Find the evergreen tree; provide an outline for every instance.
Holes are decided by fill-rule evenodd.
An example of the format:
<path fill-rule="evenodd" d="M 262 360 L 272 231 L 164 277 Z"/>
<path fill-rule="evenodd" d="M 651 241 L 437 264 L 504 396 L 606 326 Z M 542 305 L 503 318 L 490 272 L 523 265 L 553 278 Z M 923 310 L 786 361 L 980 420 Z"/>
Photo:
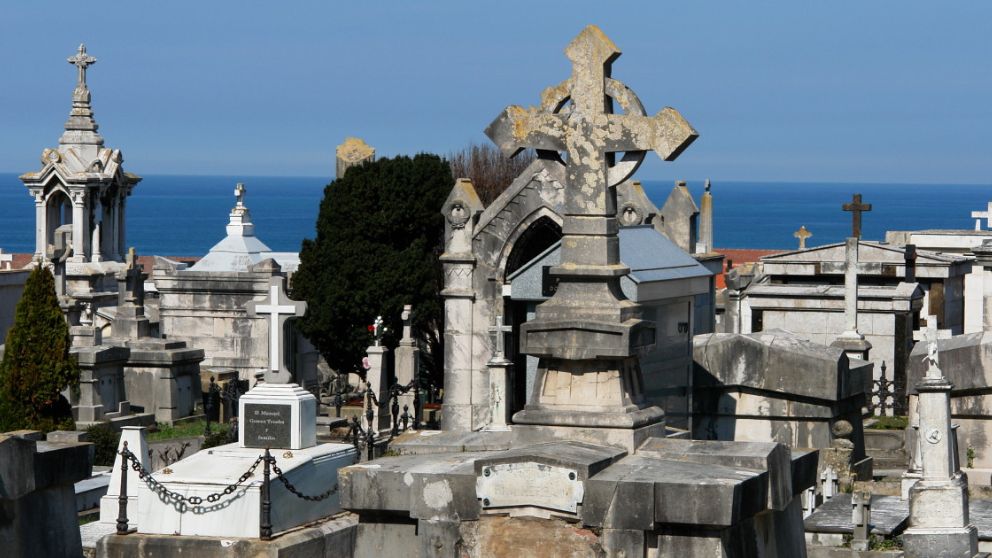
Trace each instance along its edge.
<path fill-rule="evenodd" d="M 441 266 L 438 257 L 443 250 L 444 223 L 441 208 L 453 184 L 449 165 L 437 155 L 419 154 L 412 158 L 404 156 L 370 162 L 349 169 L 343 177 L 330 183 L 325 189 L 316 225 L 316 238 L 304 240 L 300 255 L 301 264 L 293 277 L 293 298 L 307 301 L 309 310 L 298 326 L 334 369 L 340 372 L 363 372 L 361 361 L 373 339 L 368 328 L 377 315 L 381 315 L 388 329 L 384 339 L 386 346 L 395 347 L 402 329 L 400 315 L 404 304 L 413 304 L 413 332 L 425 348 L 421 360 L 426 371 L 440 382 L 443 358 L 441 345 L 442 305 L 439 294 L 442 284 Z"/>
<path fill-rule="evenodd" d="M 69 330 L 58 303 L 53 276 L 48 269 L 40 266 L 30 274 L 16 308 L 14 324 L 7 334 L 3 359 L 0 363 L 0 431 L 25 428 L 47 432 L 59 429 L 75 429 L 69 403 L 60 393 L 67 388 L 77 389 L 80 375 L 76 360 L 69 355 L 70 341 Z"/>

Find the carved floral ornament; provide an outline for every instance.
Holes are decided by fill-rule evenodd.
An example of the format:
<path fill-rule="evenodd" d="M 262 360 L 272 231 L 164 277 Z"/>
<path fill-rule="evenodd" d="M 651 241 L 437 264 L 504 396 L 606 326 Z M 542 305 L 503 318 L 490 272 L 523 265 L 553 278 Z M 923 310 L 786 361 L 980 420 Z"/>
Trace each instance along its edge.
<path fill-rule="evenodd" d="M 641 211 L 635 204 L 628 202 L 621 207 L 618 213 L 622 225 L 628 226 L 641 224 L 642 220 L 643 220 Z"/>

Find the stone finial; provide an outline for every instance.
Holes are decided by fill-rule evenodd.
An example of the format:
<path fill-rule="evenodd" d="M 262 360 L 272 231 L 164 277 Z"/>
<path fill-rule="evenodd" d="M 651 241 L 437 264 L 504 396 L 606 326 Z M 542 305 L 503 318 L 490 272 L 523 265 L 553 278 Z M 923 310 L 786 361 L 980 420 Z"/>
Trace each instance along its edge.
<path fill-rule="evenodd" d="M 85 45 L 81 44 L 76 54 L 66 60 L 71 64 L 76 65 L 78 72 L 77 83 L 73 93 L 73 101 L 69 119 L 65 122 L 64 131 L 59 143 L 64 145 L 91 146 L 82 152 L 84 162 L 88 164 L 91 160 L 96 158 L 97 152 L 92 146 L 102 146 L 103 138 L 97 133 L 98 127 L 93 117 L 93 112 L 90 104 L 91 96 L 86 83 L 86 71 L 89 66 L 96 63 L 96 59 L 86 52 Z"/>
<path fill-rule="evenodd" d="M 85 44 L 80 44 L 75 55 L 66 59 L 71 64 L 77 66 L 78 72 L 78 76 L 77 87 L 86 88 L 86 71 L 89 66 L 96 63 L 97 59 L 87 53 Z"/>
<path fill-rule="evenodd" d="M 246 191 L 245 187 L 243 183 L 240 182 L 236 184 L 234 192 L 236 199 L 236 208 L 244 208 L 244 196 Z"/>
<path fill-rule="evenodd" d="M 798 230 L 794 232 L 793 236 L 799 240 L 798 250 L 802 250 L 806 249 L 806 240 L 814 235 L 803 225 Z"/>
<path fill-rule="evenodd" d="M 339 179 L 343 177 L 348 168 L 359 165 L 367 161 L 374 161 L 375 157 L 375 149 L 368 145 L 364 140 L 354 137 L 348 137 L 336 148 L 336 178 Z"/>
<path fill-rule="evenodd" d="M 711 183 L 709 179 L 705 179 L 704 192 L 700 201 L 700 210 L 698 227 L 699 231 L 696 247 L 696 252 L 701 253 L 712 252 L 714 240 L 713 217 L 713 199 L 711 191 Z"/>
<path fill-rule="evenodd" d="M 238 236 L 247 237 L 254 236 L 254 227 L 250 212 L 244 202 L 246 191 L 245 184 L 240 182 L 235 185 L 234 194 L 236 198 L 236 203 L 229 216 L 229 222 L 225 230 L 229 236 Z"/>

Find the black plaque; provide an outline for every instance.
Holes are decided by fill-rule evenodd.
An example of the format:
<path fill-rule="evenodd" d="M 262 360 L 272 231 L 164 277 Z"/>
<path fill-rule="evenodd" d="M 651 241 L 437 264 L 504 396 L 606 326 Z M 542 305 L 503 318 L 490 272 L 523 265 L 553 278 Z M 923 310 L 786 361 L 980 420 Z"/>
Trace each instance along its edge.
<path fill-rule="evenodd" d="M 240 418 L 244 426 L 244 447 L 259 448 L 289 448 L 291 444 L 291 405 L 245 403 L 244 417 Z"/>

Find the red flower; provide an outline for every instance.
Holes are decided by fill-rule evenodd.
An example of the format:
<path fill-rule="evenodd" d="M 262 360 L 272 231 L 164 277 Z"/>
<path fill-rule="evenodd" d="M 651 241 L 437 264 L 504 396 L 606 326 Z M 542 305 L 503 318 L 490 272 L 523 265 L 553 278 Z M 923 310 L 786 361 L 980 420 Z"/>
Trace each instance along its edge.
<path fill-rule="evenodd" d="M 374 332 L 375 328 L 374 325 L 368 325 L 367 328 L 369 332 Z"/>

